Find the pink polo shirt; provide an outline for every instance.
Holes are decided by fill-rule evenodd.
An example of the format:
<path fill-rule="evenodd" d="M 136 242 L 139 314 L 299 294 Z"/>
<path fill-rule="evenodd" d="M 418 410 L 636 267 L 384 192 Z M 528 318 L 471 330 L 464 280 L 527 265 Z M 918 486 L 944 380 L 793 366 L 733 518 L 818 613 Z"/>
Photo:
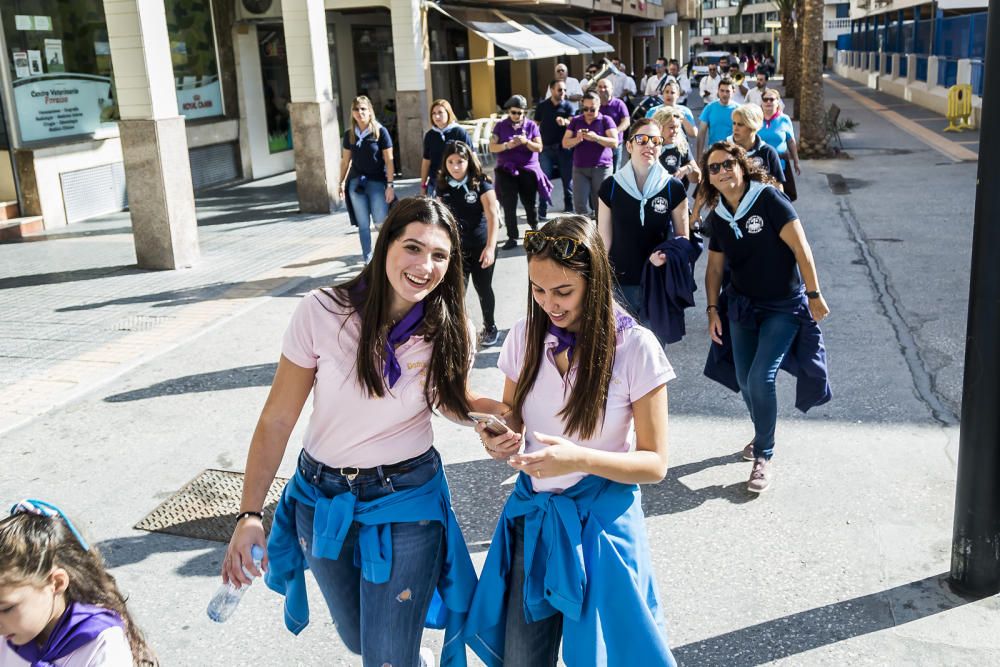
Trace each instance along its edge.
<path fill-rule="evenodd" d="M 316 369 L 313 391 L 313 407 L 304 441 L 304 448 L 313 457 L 327 466 L 365 468 L 391 464 L 417 456 L 428 450 L 433 442 L 430 411 L 424 396 L 425 379 L 433 344 L 415 335 L 395 349 L 402 371 L 401 377 L 383 398 L 369 397 L 357 380 L 355 368 L 361 321 L 357 314 L 350 315 L 327 294 L 313 289 L 299 304 L 285 333 L 281 353 L 296 366 Z"/>
<path fill-rule="evenodd" d="M 551 334 L 546 334 L 543 359 L 535 382 L 525 401 L 522 415 L 525 426 L 525 452 L 530 453 L 545 447 L 533 439 L 532 432 L 565 437 L 581 446 L 612 452 L 626 452 L 635 448 L 632 403 L 674 378 L 675 374 L 661 346 L 652 332 L 638 325 L 617 332 L 617 346 L 603 428 L 588 440 L 565 436 L 565 426 L 558 415 L 570 394 L 577 367 L 572 366 L 564 379 L 559 373 L 553 352 L 558 340 Z M 522 319 L 508 333 L 498 361 L 498 367 L 507 377 L 516 382 L 524 362 L 526 319 Z M 560 492 L 572 486 L 585 477 L 585 473 L 573 473 L 567 475 L 531 480 L 535 491 Z"/>

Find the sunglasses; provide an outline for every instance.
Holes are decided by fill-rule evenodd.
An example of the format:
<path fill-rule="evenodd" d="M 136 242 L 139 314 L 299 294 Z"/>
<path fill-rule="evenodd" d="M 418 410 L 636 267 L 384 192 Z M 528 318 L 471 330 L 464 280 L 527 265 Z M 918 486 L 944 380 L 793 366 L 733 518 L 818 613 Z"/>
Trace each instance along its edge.
<path fill-rule="evenodd" d="M 713 175 L 718 175 L 722 169 L 728 172 L 732 172 L 737 163 L 736 159 L 727 159 L 718 163 L 712 163 L 708 164 L 708 171 Z"/>
<path fill-rule="evenodd" d="M 651 143 L 654 146 L 661 146 L 664 142 L 664 138 L 660 136 L 641 134 L 636 134 L 631 139 L 637 146 L 644 146 Z"/>
<path fill-rule="evenodd" d="M 523 115 L 524 112 L 520 110 L 509 110 L 508 113 L 512 116 L 519 116 Z"/>
<path fill-rule="evenodd" d="M 537 254 L 550 247 L 552 253 L 557 259 L 564 260 L 568 260 L 576 254 L 578 249 L 578 245 L 577 241 L 571 238 L 560 236 L 554 237 L 545 235 L 539 231 L 526 231 L 524 235 L 524 248 L 527 253 L 533 254 Z"/>
<path fill-rule="evenodd" d="M 776 98 L 772 97 L 763 97 L 762 100 L 764 102 L 774 102 Z"/>
<path fill-rule="evenodd" d="M 584 113 L 595 113 L 597 110 L 597 108 L 592 106 L 582 106 L 580 110 Z"/>

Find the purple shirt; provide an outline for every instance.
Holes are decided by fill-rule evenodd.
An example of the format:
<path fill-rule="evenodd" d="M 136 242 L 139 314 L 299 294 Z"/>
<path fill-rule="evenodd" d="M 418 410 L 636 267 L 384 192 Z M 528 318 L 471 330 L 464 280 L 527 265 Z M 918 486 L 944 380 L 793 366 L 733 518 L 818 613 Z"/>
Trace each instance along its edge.
<path fill-rule="evenodd" d="M 617 127 L 621 124 L 622 120 L 629 117 L 629 113 L 626 105 L 620 98 L 611 98 L 607 104 L 602 104 L 599 109 L 600 113 L 611 117 Z M 620 145 L 624 140 L 625 132 L 619 131 L 619 135 L 618 140 Z"/>
<path fill-rule="evenodd" d="M 532 170 L 539 165 L 538 153 L 530 150 L 525 144 L 497 153 L 497 166 L 515 174 L 524 169 Z M 530 120 L 523 120 L 516 129 L 509 117 L 498 122 L 494 128 L 493 133 L 497 143 L 504 143 L 510 140 L 515 136 L 522 134 L 529 140 L 536 141 L 540 139 L 540 133 L 537 124 Z"/>
<path fill-rule="evenodd" d="M 588 168 L 612 166 L 612 149 L 597 143 L 585 140 L 573 149 L 573 167 Z M 587 129 L 602 137 L 606 136 L 607 130 L 618 128 L 612 118 L 598 112 L 594 121 L 589 124 L 584 120 L 584 116 L 580 115 L 573 118 L 567 128 L 575 138 L 580 130 Z"/>

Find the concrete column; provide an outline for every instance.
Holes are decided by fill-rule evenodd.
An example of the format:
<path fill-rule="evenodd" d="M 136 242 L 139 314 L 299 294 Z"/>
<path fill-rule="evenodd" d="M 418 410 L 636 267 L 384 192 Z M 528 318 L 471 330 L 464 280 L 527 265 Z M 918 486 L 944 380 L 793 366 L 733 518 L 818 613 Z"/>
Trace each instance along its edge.
<path fill-rule="evenodd" d="M 493 62 L 473 62 L 470 66 L 472 109 L 473 117 L 480 118 L 487 117 L 496 111 L 497 105 L 495 79 L 495 66 Z M 474 60 L 494 57 L 494 45 L 471 31 L 468 31 L 469 49 L 469 59 Z"/>
<path fill-rule="evenodd" d="M 300 211 L 306 213 L 330 213 L 339 203 L 338 183 L 341 151 L 339 126 L 331 88 L 331 75 L 324 4 L 323 0 L 281 0 L 289 75 L 291 102 L 289 106 L 295 161 L 296 185 Z"/>
<path fill-rule="evenodd" d="M 915 81 L 917 56 L 914 54 L 909 54 L 906 56 L 907 60 L 907 78 L 906 76 L 907 85 L 911 84 Z"/>
<path fill-rule="evenodd" d="M 178 113 L 172 64 L 163 3 L 140 0 L 103 0 L 114 73 L 115 88 L 120 114 L 119 129 L 124 160 L 134 241 L 138 266 L 145 269 L 178 269 L 192 266 L 199 257 L 197 226 L 184 120 Z"/>
<path fill-rule="evenodd" d="M 877 51 L 873 51 L 868 54 L 868 59 L 866 65 L 866 69 L 871 72 L 877 71 L 877 59 L 879 55 Z"/>
<path fill-rule="evenodd" d="M 928 89 L 937 85 L 938 80 L 939 60 L 938 56 L 928 56 L 927 75 L 927 85 Z"/>
<path fill-rule="evenodd" d="M 958 62 L 956 84 L 971 84 L 972 70 L 972 63 L 970 59 L 960 59 Z"/>
<path fill-rule="evenodd" d="M 429 127 L 429 93 L 431 89 L 427 22 L 426 13 L 420 0 L 391 0 L 390 4 L 397 92 L 396 97 L 399 149 L 398 154 L 401 164 L 397 167 L 407 177 L 419 176 L 422 149 L 423 135 Z"/>
<path fill-rule="evenodd" d="M 893 53 L 891 56 L 891 77 L 895 79 L 899 77 L 900 64 L 900 60 L 901 56 L 899 53 Z"/>

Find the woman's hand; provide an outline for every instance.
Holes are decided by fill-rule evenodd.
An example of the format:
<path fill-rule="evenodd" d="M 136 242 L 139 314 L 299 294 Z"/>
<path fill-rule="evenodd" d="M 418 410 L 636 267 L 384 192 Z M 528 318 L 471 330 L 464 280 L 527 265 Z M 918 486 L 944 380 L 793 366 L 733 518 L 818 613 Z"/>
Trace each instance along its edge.
<path fill-rule="evenodd" d="M 797 159 L 793 164 L 794 169 L 795 173 L 797 176 L 801 174 L 799 161 L 798 163 Z"/>
<path fill-rule="evenodd" d="M 495 263 L 495 244 L 487 244 L 479 256 L 479 261 L 482 269 L 486 269 Z"/>
<path fill-rule="evenodd" d="M 830 310 L 822 295 L 817 298 L 808 300 L 809 311 L 812 317 L 817 323 L 820 322 L 829 315 Z"/>
<path fill-rule="evenodd" d="M 243 566 L 256 577 L 261 576 L 262 570 L 266 570 L 268 565 L 268 557 L 266 549 L 266 537 L 261 519 L 254 516 L 248 516 L 239 521 L 231 538 L 222 567 L 222 576 L 223 582 L 238 585 L 248 585 L 252 582 L 243 571 Z M 260 546 L 264 551 L 261 570 L 256 569 L 252 559 L 251 548 L 255 545 Z"/>
<path fill-rule="evenodd" d="M 395 194 L 394 187 L 386 187 L 385 192 L 385 200 L 388 205 L 395 199 Z"/>
<path fill-rule="evenodd" d="M 533 436 L 537 442 L 543 445 L 542 449 L 529 454 L 522 454 L 510 457 L 509 464 L 513 467 L 535 478 L 542 478 L 562 475 L 582 471 L 584 467 L 586 450 L 565 438 L 533 432 Z"/>
<path fill-rule="evenodd" d="M 479 435 L 484 447 L 491 458 L 500 461 L 506 460 L 517 452 L 520 447 L 522 437 L 520 433 L 516 433 L 508 428 L 507 432 L 498 436 L 493 436 L 485 431 L 485 424 L 481 422 L 476 425 L 475 430 Z"/>
<path fill-rule="evenodd" d="M 344 182 L 340 182 L 338 189 L 339 197 L 342 201 L 345 197 L 345 191 L 346 187 Z"/>
<path fill-rule="evenodd" d="M 708 327 L 711 339 L 715 343 L 721 345 L 723 344 L 722 337 L 722 323 L 717 309 L 712 308 L 708 313 Z"/>
<path fill-rule="evenodd" d="M 661 251 L 654 251 L 649 257 L 649 262 L 657 267 L 662 267 L 666 263 L 667 259 L 666 254 Z"/>

